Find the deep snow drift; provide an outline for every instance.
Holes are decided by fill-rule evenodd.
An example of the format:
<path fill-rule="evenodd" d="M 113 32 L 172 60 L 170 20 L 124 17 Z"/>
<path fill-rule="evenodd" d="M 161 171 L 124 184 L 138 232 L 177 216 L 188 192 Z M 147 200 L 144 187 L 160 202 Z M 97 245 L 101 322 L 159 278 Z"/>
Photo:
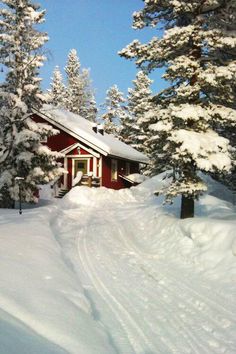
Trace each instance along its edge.
<path fill-rule="evenodd" d="M 0 297 L 0 354 L 70 353 L 123 354 L 219 353 L 236 354 L 236 302 L 235 298 L 236 282 L 236 215 L 234 206 L 229 202 L 231 195 L 225 188 L 207 178 L 211 195 L 204 195 L 197 204 L 195 219 L 178 220 L 179 199 L 171 206 L 163 206 L 161 197 L 154 196 L 153 192 L 163 187 L 162 175 L 133 188 L 118 191 L 80 187 L 76 187 L 62 200 L 51 202 L 45 206 L 25 210 L 21 217 L 16 211 L 0 210 L 0 276 L 1 280 Z"/>

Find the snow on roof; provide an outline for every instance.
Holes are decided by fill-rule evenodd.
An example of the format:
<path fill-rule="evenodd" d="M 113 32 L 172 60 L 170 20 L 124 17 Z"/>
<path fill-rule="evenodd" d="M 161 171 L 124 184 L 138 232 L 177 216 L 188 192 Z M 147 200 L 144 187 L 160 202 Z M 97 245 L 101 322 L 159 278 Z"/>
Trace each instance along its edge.
<path fill-rule="evenodd" d="M 143 163 L 148 163 L 148 158 L 143 154 L 139 152 L 130 146 L 116 139 L 113 135 L 104 133 L 104 135 L 98 132 L 94 132 L 92 128 L 95 124 L 76 114 L 70 112 L 66 110 L 49 105 L 44 105 L 40 112 L 34 111 L 48 121 L 67 131 L 72 135 L 84 142 L 98 151 L 102 154 L 126 159 Z"/>

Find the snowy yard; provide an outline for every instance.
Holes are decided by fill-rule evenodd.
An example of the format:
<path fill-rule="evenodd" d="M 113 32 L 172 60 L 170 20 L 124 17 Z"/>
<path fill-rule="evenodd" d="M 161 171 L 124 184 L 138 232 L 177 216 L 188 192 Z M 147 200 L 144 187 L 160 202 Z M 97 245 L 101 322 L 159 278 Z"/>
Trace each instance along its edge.
<path fill-rule="evenodd" d="M 62 200 L 57 200 L 41 207 L 25 210 L 20 217 L 16 210 L 0 210 L 0 275 L 1 279 L 0 298 L 0 354 L 49 354 L 53 353 L 90 354 L 174 354 L 236 353 L 236 296 L 236 211 L 233 205 L 212 195 L 204 195 L 197 205 L 196 219 L 178 220 L 178 199 L 175 205 L 163 207 L 161 199 L 153 195 L 154 187 L 163 185 L 161 179 L 157 177 L 129 190 L 89 189 L 85 187 L 76 187 Z M 210 181 L 209 190 L 215 195 L 230 199 L 230 194 L 221 186 Z"/>

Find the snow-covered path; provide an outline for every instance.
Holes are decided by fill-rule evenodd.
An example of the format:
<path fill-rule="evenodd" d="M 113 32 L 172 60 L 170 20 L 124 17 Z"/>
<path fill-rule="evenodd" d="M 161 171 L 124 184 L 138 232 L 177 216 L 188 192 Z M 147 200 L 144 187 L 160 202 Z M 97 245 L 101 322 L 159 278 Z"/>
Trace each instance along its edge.
<path fill-rule="evenodd" d="M 232 291 L 228 293 L 228 282 L 223 282 L 201 271 L 201 265 L 196 266 L 194 257 L 189 258 L 189 250 L 192 246 L 192 240 L 182 237 L 176 219 L 160 212 L 155 204 L 142 202 L 135 200 L 111 200 L 112 195 L 102 199 L 100 203 L 91 201 L 89 205 L 73 206 L 69 203 L 65 205 L 64 211 L 60 210 L 52 225 L 53 231 L 62 248 L 64 260 L 75 272 L 81 281 L 85 295 L 91 306 L 93 319 L 101 324 L 115 353 L 124 354 L 140 353 L 145 354 L 225 353 L 236 354 L 236 329 L 235 310 L 236 306 Z M 178 255 L 179 248 L 172 242 L 174 238 L 178 240 L 182 253 Z M 157 236 L 157 229 L 162 233 Z"/>

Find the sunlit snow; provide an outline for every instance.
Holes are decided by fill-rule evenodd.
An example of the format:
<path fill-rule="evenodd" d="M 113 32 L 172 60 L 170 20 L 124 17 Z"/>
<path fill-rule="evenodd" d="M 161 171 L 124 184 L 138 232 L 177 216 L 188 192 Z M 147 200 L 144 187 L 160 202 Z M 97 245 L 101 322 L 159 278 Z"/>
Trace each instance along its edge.
<path fill-rule="evenodd" d="M 44 200 L 35 208 L 24 209 L 21 217 L 17 210 L 1 210 L 0 221 L 0 275 L 1 279 L 0 298 L 0 354 L 49 354 L 53 353 L 90 354 L 170 354 L 191 354 L 236 353 L 235 285 L 236 281 L 236 216 L 233 197 L 227 189 L 209 179 L 205 179 L 210 191 L 197 202 L 195 219 L 178 220 L 179 199 L 172 206 L 162 206 L 162 197 L 156 197 L 153 193 L 169 182 L 158 176 L 135 187 L 118 191 L 103 188 L 76 187 L 61 200 Z M 50 188 L 42 190 L 42 195 L 50 197 Z"/>

